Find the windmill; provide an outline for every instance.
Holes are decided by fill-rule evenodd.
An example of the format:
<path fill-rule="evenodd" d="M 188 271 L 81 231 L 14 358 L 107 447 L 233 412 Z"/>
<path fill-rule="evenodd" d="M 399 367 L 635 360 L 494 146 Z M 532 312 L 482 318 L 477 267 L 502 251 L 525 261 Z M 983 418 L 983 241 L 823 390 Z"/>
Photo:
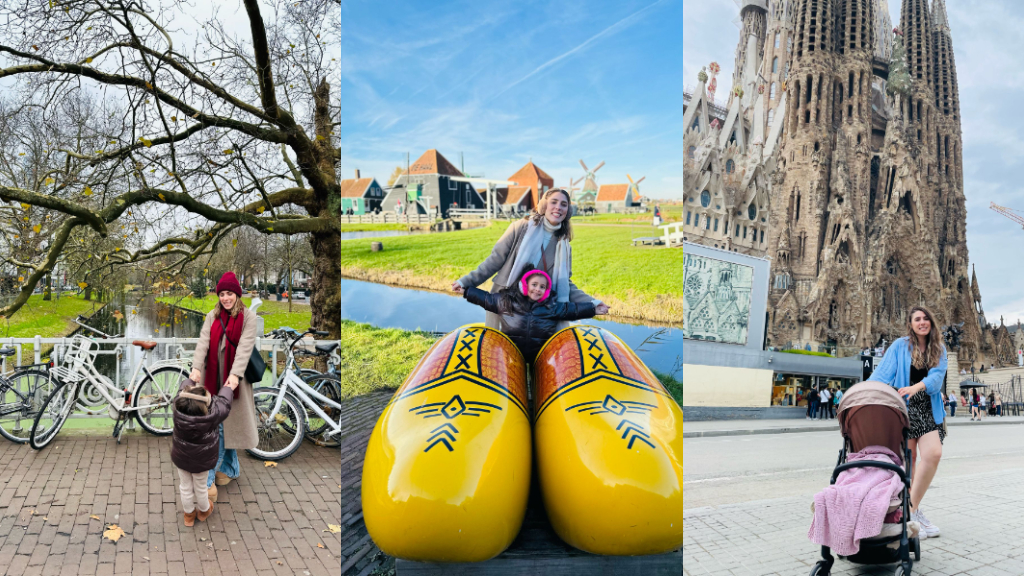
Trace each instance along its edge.
<path fill-rule="evenodd" d="M 574 181 L 570 176 L 570 181 L 569 185 L 564 188 L 569 194 L 571 200 L 575 200 L 575 196 L 574 192 L 580 189 L 576 186 L 584 179 L 582 177 Z"/>
<path fill-rule="evenodd" d="M 580 164 L 586 172 L 584 176 L 583 189 L 583 195 L 592 194 L 597 198 L 597 178 L 594 174 L 604 166 L 604 161 L 602 160 L 592 171 L 581 159 Z"/>
<path fill-rule="evenodd" d="M 636 181 L 635 182 L 627 172 L 627 177 L 631 184 L 632 196 L 634 203 L 639 204 L 639 198 L 641 197 L 639 189 L 639 183 L 643 181 L 647 177 L 645 176 Z"/>

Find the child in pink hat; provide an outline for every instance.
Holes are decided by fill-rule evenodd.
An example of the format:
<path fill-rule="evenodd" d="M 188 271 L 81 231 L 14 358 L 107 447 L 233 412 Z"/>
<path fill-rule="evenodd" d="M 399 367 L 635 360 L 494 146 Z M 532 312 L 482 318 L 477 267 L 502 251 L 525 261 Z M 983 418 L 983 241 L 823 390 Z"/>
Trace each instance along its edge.
<path fill-rule="evenodd" d="M 517 346 L 527 362 L 532 363 L 540 349 L 555 333 L 560 322 L 592 318 L 597 314 L 594 303 L 557 302 L 551 292 L 551 277 L 545 272 L 529 264 L 514 284 L 504 290 L 491 294 L 477 288 L 469 288 L 464 291 L 464 297 L 470 302 L 502 317 L 500 328 Z"/>

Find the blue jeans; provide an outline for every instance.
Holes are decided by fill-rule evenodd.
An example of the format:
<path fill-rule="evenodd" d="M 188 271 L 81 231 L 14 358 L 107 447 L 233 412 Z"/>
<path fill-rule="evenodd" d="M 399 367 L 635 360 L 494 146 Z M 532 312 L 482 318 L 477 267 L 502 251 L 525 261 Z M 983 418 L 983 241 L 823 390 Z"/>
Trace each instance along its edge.
<path fill-rule="evenodd" d="M 238 478 L 240 475 L 240 467 L 236 449 L 225 449 L 224 444 L 224 440 L 223 423 L 219 427 L 219 440 L 218 461 L 216 466 L 209 472 L 208 481 L 208 487 L 214 484 L 216 471 L 219 471 L 231 478 Z"/>

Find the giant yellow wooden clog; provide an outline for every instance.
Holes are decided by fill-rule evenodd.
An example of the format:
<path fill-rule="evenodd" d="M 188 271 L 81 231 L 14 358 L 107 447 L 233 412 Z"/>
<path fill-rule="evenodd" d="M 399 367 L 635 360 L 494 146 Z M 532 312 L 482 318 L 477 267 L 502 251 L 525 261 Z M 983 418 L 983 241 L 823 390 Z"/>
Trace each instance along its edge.
<path fill-rule="evenodd" d="M 525 513 L 531 472 L 531 437 L 527 406 L 525 365 L 519 350 L 502 332 L 480 326 L 465 326 L 441 339 L 429 350 L 396 393 L 374 427 L 366 453 L 362 481 L 362 504 L 365 523 L 372 539 L 386 554 L 410 560 L 440 562 L 471 562 L 487 560 L 502 552 L 518 534 Z"/>
<path fill-rule="evenodd" d="M 660 382 L 625 344 L 608 331 L 582 324 L 560 331 L 545 344 L 537 358 L 534 371 L 536 384 L 534 437 L 539 477 L 546 510 L 556 532 L 567 543 L 586 552 L 610 555 L 639 555 L 665 553 L 680 548 L 683 541 L 683 445 L 681 409 Z"/>

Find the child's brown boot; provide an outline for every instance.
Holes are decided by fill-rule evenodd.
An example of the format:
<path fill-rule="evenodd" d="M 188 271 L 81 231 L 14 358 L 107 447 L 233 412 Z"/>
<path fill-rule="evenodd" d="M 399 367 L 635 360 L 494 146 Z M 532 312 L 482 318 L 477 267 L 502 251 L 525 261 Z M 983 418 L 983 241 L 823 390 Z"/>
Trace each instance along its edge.
<path fill-rule="evenodd" d="M 208 510 L 204 512 L 204 511 L 197 509 L 197 517 L 199 521 L 204 521 L 212 514 L 214 507 L 214 503 L 211 499 Z"/>
<path fill-rule="evenodd" d="M 196 509 L 194 511 L 190 513 L 188 512 L 184 513 L 184 525 L 187 527 L 193 527 L 195 522 L 197 515 Z"/>

